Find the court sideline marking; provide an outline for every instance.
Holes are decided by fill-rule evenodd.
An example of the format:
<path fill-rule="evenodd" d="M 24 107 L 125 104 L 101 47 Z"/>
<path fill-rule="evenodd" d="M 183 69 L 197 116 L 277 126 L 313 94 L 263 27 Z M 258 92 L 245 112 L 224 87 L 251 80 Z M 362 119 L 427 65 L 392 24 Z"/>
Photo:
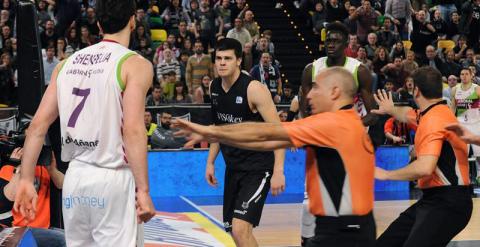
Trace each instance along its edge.
<path fill-rule="evenodd" d="M 224 224 L 220 221 L 204 210 L 202 209 L 197 205 L 185 197 L 183 196 L 179 196 L 179 197 L 206 217 L 213 222 L 219 227 L 222 229 L 224 229 Z"/>

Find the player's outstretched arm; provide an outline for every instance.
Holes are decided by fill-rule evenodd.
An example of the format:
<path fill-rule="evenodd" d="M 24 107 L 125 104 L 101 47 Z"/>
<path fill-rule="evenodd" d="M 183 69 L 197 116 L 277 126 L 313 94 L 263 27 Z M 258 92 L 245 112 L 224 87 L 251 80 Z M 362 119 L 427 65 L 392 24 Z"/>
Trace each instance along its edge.
<path fill-rule="evenodd" d="M 122 66 L 122 78 L 126 85 L 123 97 L 123 137 L 127 159 L 135 180 L 137 205 L 137 214 L 141 221 L 145 222 L 155 215 L 153 204 L 149 195 L 148 171 L 147 162 L 147 137 L 145 131 L 145 127 L 143 119 L 145 107 L 145 100 L 147 92 L 152 83 L 153 73 L 153 68 L 150 62 L 137 54 L 127 59 Z"/>
<path fill-rule="evenodd" d="M 431 175 L 435 170 L 436 166 L 437 166 L 438 156 L 430 155 L 421 155 L 416 160 L 404 167 L 397 170 L 388 171 L 378 167 L 375 168 L 375 178 L 382 180 L 392 180 L 411 181 L 427 176 Z"/>

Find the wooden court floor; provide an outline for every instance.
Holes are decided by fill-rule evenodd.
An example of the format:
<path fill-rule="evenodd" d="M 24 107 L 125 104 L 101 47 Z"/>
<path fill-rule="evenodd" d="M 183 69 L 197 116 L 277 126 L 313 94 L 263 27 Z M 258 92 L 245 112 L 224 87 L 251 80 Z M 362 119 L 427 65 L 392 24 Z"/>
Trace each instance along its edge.
<path fill-rule="evenodd" d="M 302 209 L 302 204 L 266 204 L 264 208 L 260 226 L 254 229 L 254 233 L 260 246 L 300 246 L 301 207 Z M 377 235 L 381 234 L 392 221 L 404 210 L 415 201 L 376 201 L 375 206 L 374 213 L 377 226 Z M 471 219 L 468 225 L 461 233 L 456 236 L 454 240 L 460 241 L 469 240 L 480 240 L 480 198 L 475 198 L 473 211 Z M 202 209 L 221 221 L 222 217 L 222 206 L 201 206 Z"/>

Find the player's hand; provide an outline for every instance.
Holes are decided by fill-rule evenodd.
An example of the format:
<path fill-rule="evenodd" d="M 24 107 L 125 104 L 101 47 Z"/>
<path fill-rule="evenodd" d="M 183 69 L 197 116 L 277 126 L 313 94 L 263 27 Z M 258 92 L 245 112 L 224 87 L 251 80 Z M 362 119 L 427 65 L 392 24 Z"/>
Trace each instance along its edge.
<path fill-rule="evenodd" d="M 217 187 L 218 186 L 218 182 L 215 176 L 215 169 L 214 164 L 207 164 L 206 168 L 205 177 L 208 184 L 213 187 Z"/>
<path fill-rule="evenodd" d="M 285 177 L 283 173 L 284 172 L 278 172 L 276 173 L 274 172 L 270 182 L 271 184 L 271 191 L 272 195 L 276 196 L 284 192 L 285 188 Z"/>
<path fill-rule="evenodd" d="M 16 148 L 15 148 L 10 156 L 11 159 L 14 159 L 21 160 L 21 159 L 23 155 L 23 148 L 18 147 Z"/>
<path fill-rule="evenodd" d="M 137 191 L 136 194 L 136 210 L 139 223 L 145 223 L 149 221 L 154 215 L 155 217 L 155 209 L 152 201 L 150 196 L 148 192 L 142 191 Z"/>
<path fill-rule="evenodd" d="M 15 197 L 14 206 L 13 211 L 20 212 L 23 217 L 28 221 L 34 221 L 36 213 L 37 197 L 37 193 L 33 184 L 33 182 L 28 181 L 24 179 L 21 179 L 18 184 L 18 185 Z"/>
<path fill-rule="evenodd" d="M 375 167 L 375 171 L 374 175 L 376 179 L 381 180 L 388 180 L 388 171 L 385 170 L 381 168 L 377 167 Z"/>
<path fill-rule="evenodd" d="M 180 137 L 185 137 L 188 141 L 185 145 L 185 147 L 189 147 L 194 145 L 202 141 L 207 141 L 211 143 L 218 142 L 218 140 L 213 136 L 213 132 L 211 126 L 207 126 L 201 125 L 194 123 L 181 119 L 175 119 L 171 121 L 173 126 L 171 127 L 181 129 L 175 133 L 175 136 Z"/>
<path fill-rule="evenodd" d="M 377 94 L 373 94 L 373 96 L 375 100 L 379 107 L 379 109 L 372 109 L 371 112 L 376 114 L 383 115 L 387 114 L 392 115 L 392 114 L 394 110 L 394 105 L 392 97 L 392 93 L 390 92 L 387 93 L 385 90 L 378 90 Z"/>
<path fill-rule="evenodd" d="M 480 144 L 479 136 L 474 135 L 473 133 L 463 126 L 458 123 L 453 123 L 455 124 L 450 124 L 445 127 L 445 129 L 453 132 L 461 139 L 465 142 L 469 144 Z"/>

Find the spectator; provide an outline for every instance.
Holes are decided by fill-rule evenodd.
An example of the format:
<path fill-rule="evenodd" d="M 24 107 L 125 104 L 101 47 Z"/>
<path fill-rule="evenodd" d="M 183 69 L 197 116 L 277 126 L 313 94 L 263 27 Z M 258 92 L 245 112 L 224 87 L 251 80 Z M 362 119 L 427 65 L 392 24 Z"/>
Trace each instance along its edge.
<path fill-rule="evenodd" d="M 1 40 L 3 45 L 5 46 L 5 44 L 11 37 L 12 39 L 12 34 L 11 30 L 9 26 L 5 26 L 1 27 L 1 32 L 2 30 L 1 36 Z"/>
<path fill-rule="evenodd" d="M 287 122 L 288 114 L 286 111 L 282 110 L 281 109 L 278 113 L 278 115 L 280 119 L 281 122 Z"/>
<path fill-rule="evenodd" d="M 291 104 L 292 101 L 295 97 L 294 93 L 293 95 L 293 90 L 289 84 L 285 84 L 283 90 L 283 94 L 281 95 L 281 99 L 279 103 L 282 104 Z"/>
<path fill-rule="evenodd" d="M 200 0 L 199 18 L 199 22 L 198 27 L 200 38 L 205 49 L 208 52 L 210 46 L 212 49 L 214 46 L 216 31 L 215 24 L 215 20 L 217 17 L 213 10 L 210 7 L 209 0 Z M 221 34 L 223 31 L 221 25 L 219 33 Z"/>
<path fill-rule="evenodd" d="M 187 22 L 182 20 L 181 20 L 178 25 L 178 29 L 175 33 L 176 40 L 175 43 L 175 47 L 182 49 L 187 49 L 184 44 L 186 40 L 188 40 L 191 48 L 191 45 L 195 38 L 195 34 L 187 30 Z"/>
<path fill-rule="evenodd" d="M 413 8 L 412 7 L 410 0 L 387 0 L 385 6 L 385 16 L 391 19 L 396 27 L 401 38 L 406 39 L 408 33 L 406 29 L 406 24 L 411 18 Z"/>
<path fill-rule="evenodd" d="M 146 34 L 146 28 L 142 25 L 138 25 L 137 27 L 136 25 L 136 30 L 133 35 L 133 39 L 130 45 L 131 46 L 133 50 L 139 50 L 140 48 L 140 40 L 144 39 L 147 47 L 151 47 L 152 41 L 150 36 L 147 32 Z"/>
<path fill-rule="evenodd" d="M 231 12 L 232 20 L 233 22 L 235 18 L 242 18 L 244 15 L 245 11 L 249 10 L 248 9 L 248 7 L 246 4 L 246 0 L 235 0 L 236 4 L 232 5 L 231 8 Z"/>
<path fill-rule="evenodd" d="M 386 121 L 386 122 L 384 126 L 384 131 L 386 139 L 386 143 L 384 144 L 391 145 L 411 144 L 412 142 L 413 141 L 411 137 L 410 132 L 415 130 L 416 126 L 401 122 L 392 117 Z"/>
<path fill-rule="evenodd" d="M 383 25 L 377 33 L 378 41 L 378 45 L 386 47 L 391 48 L 396 42 L 401 40 L 397 33 L 393 31 L 392 30 L 391 22 L 392 24 L 391 18 L 385 17 L 383 24 Z"/>
<path fill-rule="evenodd" d="M 320 1 L 315 4 L 315 10 L 313 13 L 312 20 L 313 30 L 315 34 L 320 34 L 321 30 L 324 28 L 324 24 L 326 20 L 326 11 L 325 9 L 322 1 Z M 348 16 L 347 18 L 344 20 L 347 20 Z"/>
<path fill-rule="evenodd" d="M 49 46 L 46 51 L 46 56 L 43 60 L 44 75 L 45 81 L 45 85 L 49 85 L 51 78 L 52 73 L 54 69 L 59 62 L 59 61 L 55 56 L 55 47 L 51 46 Z"/>
<path fill-rule="evenodd" d="M 460 74 L 461 67 L 455 60 L 455 54 L 453 50 L 449 50 L 446 54 L 446 57 L 443 69 L 444 71 L 443 75 L 444 74 L 446 76 L 452 75 L 459 76 Z"/>
<path fill-rule="evenodd" d="M 273 35 L 272 31 L 267 29 L 262 34 L 262 36 L 266 38 L 268 45 L 267 44 L 268 50 L 271 54 L 272 56 L 275 52 L 275 48 L 274 45 L 272 41 L 272 35 Z"/>
<path fill-rule="evenodd" d="M 475 47 L 479 44 L 480 32 L 480 0 L 473 0 L 469 1 L 465 1 L 462 7 L 460 25 L 461 29 L 460 32 L 467 35 L 468 39 L 468 43 L 471 47 Z"/>
<path fill-rule="evenodd" d="M 68 29 L 66 33 L 67 46 L 70 46 L 74 51 L 78 50 L 80 46 L 80 42 L 77 34 L 77 30 L 75 27 L 71 27 L 73 28 Z"/>
<path fill-rule="evenodd" d="M 144 120 L 146 131 L 147 139 L 147 143 L 148 149 L 151 149 L 151 137 L 153 134 L 153 133 L 157 128 L 157 124 L 153 123 L 152 120 L 152 115 L 150 111 L 145 111 L 144 114 Z"/>
<path fill-rule="evenodd" d="M 171 129 L 171 125 L 172 115 L 167 112 L 162 112 L 160 119 L 160 124 L 157 128 L 152 135 L 151 139 L 152 149 L 173 149 L 182 148 L 186 142 L 185 138 L 178 138 L 174 136 L 175 130 Z"/>
<path fill-rule="evenodd" d="M 437 56 L 437 53 L 434 47 L 430 45 L 426 47 L 426 57 L 423 61 L 422 65 L 425 66 L 429 66 L 434 68 L 443 73 L 445 73 L 444 70 L 444 64 L 442 60 Z M 443 76 L 447 76 L 449 75 L 445 75 Z"/>
<path fill-rule="evenodd" d="M 223 28 L 223 32 L 221 33 L 227 33 L 232 27 L 233 20 L 232 17 L 230 6 L 230 1 L 228 0 L 220 0 L 221 4 L 219 4 L 215 7 L 215 11 L 217 16 L 222 19 Z"/>
<path fill-rule="evenodd" d="M 387 55 L 387 49 L 383 47 L 378 47 L 376 51 L 375 56 L 373 60 L 373 70 L 374 72 L 377 76 L 377 83 L 378 87 L 376 88 L 383 88 L 383 84 L 385 79 L 385 74 L 380 70 L 389 63 L 389 59 Z"/>
<path fill-rule="evenodd" d="M 136 10 L 135 21 L 136 19 L 136 25 L 137 27 L 141 25 L 142 26 L 145 28 L 145 32 L 149 34 L 150 32 L 150 28 L 149 24 L 145 15 L 145 10 L 141 8 L 140 8 Z M 137 6 L 138 8 L 138 5 Z"/>
<path fill-rule="evenodd" d="M 366 49 L 365 47 L 359 47 L 357 54 L 357 58 L 356 59 L 360 61 L 366 67 L 371 71 L 373 71 L 373 66 L 372 61 L 368 59 Z"/>
<path fill-rule="evenodd" d="M 163 94 L 161 85 L 155 84 L 153 87 L 153 89 L 150 95 L 147 96 L 146 101 L 146 106 L 158 106 L 166 103 L 166 101 Z"/>
<path fill-rule="evenodd" d="M 194 97 L 195 95 L 194 103 L 199 104 L 204 104 L 211 103 L 211 97 L 209 88 L 212 80 L 208 75 L 204 75 L 202 78 L 202 82 L 201 87 L 198 87 L 196 91 Z"/>
<path fill-rule="evenodd" d="M 55 18 L 57 21 L 57 25 L 55 33 L 58 34 L 64 34 L 66 30 L 70 27 L 72 23 L 80 18 L 81 12 L 80 8 L 80 4 L 78 0 L 63 0 L 61 1 L 49 1 L 50 4 L 54 4 L 55 10 L 55 14 L 56 12 Z"/>
<path fill-rule="evenodd" d="M 472 76 L 472 82 L 478 85 L 480 85 L 480 78 L 477 74 L 478 71 L 477 70 L 476 66 L 472 65 L 468 66 L 468 69 L 470 69 Z"/>
<path fill-rule="evenodd" d="M 443 91 L 443 98 L 445 98 L 451 100 L 453 96 L 452 94 L 453 88 L 455 88 L 458 83 L 458 79 L 457 76 L 453 75 L 449 75 L 447 80 L 448 86 L 449 87 L 444 88 Z"/>
<path fill-rule="evenodd" d="M 61 38 L 58 38 L 56 44 L 57 42 L 56 51 L 56 58 L 59 60 L 57 61 L 61 61 L 67 58 L 67 55 L 65 54 L 66 48 L 66 42 L 64 38 L 63 37 L 59 37 Z"/>
<path fill-rule="evenodd" d="M 426 15 L 425 11 L 421 10 L 415 13 L 415 18 L 412 18 L 412 23 L 413 29 L 411 34 L 411 38 L 412 44 L 411 50 L 415 52 L 417 56 L 422 59 L 425 57 L 425 47 L 431 44 L 435 39 L 435 30 L 433 26 L 426 19 Z"/>
<path fill-rule="evenodd" d="M 390 59 L 394 59 L 393 58 L 398 56 L 405 57 L 406 55 L 406 50 L 404 46 L 402 41 L 398 40 L 394 45 L 390 53 Z"/>
<path fill-rule="evenodd" d="M 183 83 L 184 82 L 177 81 L 175 84 L 174 94 L 173 97 L 169 102 L 170 103 L 191 103 L 193 102 L 192 97 L 188 92 Z"/>
<path fill-rule="evenodd" d="M 40 39 L 42 48 L 45 49 L 50 45 L 53 44 L 54 46 L 56 45 L 55 43 L 58 38 L 58 35 L 55 33 L 54 24 L 53 20 L 48 20 L 46 23 L 44 31 L 40 33 Z"/>
<path fill-rule="evenodd" d="M 252 50 L 252 59 L 254 64 L 259 63 L 260 59 L 262 53 L 267 52 L 271 54 L 272 55 L 272 54 L 269 48 L 269 43 L 267 37 L 261 37 L 255 45 Z M 275 60 L 273 55 L 272 57 L 272 61 L 274 61 Z"/>
<path fill-rule="evenodd" d="M 153 53 L 153 52 L 152 48 L 148 45 L 148 41 L 144 38 L 141 38 L 140 40 L 140 44 L 138 48 L 137 53 L 138 53 L 145 58 L 150 61 L 152 61 Z"/>
<path fill-rule="evenodd" d="M 162 90 L 166 101 L 168 102 L 172 100 L 174 96 L 176 80 L 176 73 L 173 71 L 169 71 L 171 72 L 168 72 L 164 79 L 161 83 Z"/>
<path fill-rule="evenodd" d="M 241 69 L 246 71 L 250 71 L 253 66 L 253 58 L 252 49 L 252 45 L 251 43 L 247 43 L 246 43 L 244 48 L 243 46 L 243 51 L 242 58 Z"/>
<path fill-rule="evenodd" d="M 456 61 L 460 61 L 461 59 L 465 58 L 465 53 L 468 47 L 467 42 L 467 37 L 463 35 L 460 35 L 458 40 L 457 41 L 456 45 L 453 50 L 454 50 L 455 54 L 455 59 Z"/>
<path fill-rule="evenodd" d="M 347 18 L 348 14 L 346 10 L 343 5 L 339 4 L 339 0 L 328 0 L 326 3 L 326 21 L 330 23 Z"/>
<path fill-rule="evenodd" d="M 164 59 L 161 63 L 160 63 L 156 65 L 156 69 L 157 79 L 159 82 L 163 82 L 163 77 L 171 71 L 174 71 L 176 75 L 176 81 L 180 81 L 180 65 L 178 61 L 174 58 L 174 55 L 172 51 L 168 48 L 167 48 L 163 51 Z"/>
<path fill-rule="evenodd" d="M 417 108 L 415 103 L 414 100 L 414 82 L 412 77 L 406 77 L 405 82 L 404 82 L 402 87 L 399 89 L 398 90 L 399 101 L 402 102 L 406 103 L 413 108 Z"/>
<path fill-rule="evenodd" d="M 82 19 L 79 23 L 78 27 L 82 27 L 84 26 L 88 28 L 90 34 L 96 37 L 98 37 L 100 32 L 97 22 L 97 19 L 95 13 L 95 9 L 92 7 L 88 7 L 86 10 L 86 17 Z"/>
<path fill-rule="evenodd" d="M 193 43 L 189 40 L 191 39 L 185 39 L 183 43 L 183 47 L 181 51 L 181 52 L 185 52 L 184 53 L 188 54 L 188 56 L 190 56 L 194 54 L 192 44 Z"/>
<path fill-rule="evenodd" d="M 446 39 L 447 35 L 447 24 L 445 20 L 442 17 L 441 13 L 439 9 L 435 10 L 433 19 L 431 23 L 434 28 L 435 29 L 439 39 Z"/>
<path fill-rule="evenodd" d="M 186 51 L 182 51 L 180 54 L 179 59 L 180 68 L 180 72 L 181 76 L 180 77 L 180 81 L 185 82 L 186 82 L 186 76 L 185 78 L 186 72 L 186 68 L 188 60 L 191 55 L 187 52 Z"/>
<path fill-rule="evenodd" d="M 412 74 L 419 66 L 415 60 L 415 53 L 412 51 L 408 51 L 407 54 L 406 59 L 402 61 L 402 66 L 404 70 L 410 74 Z"/>
<path fill-rule="evenodd" d="M 451 13 L 451 16 L 448 22 L 447 23 L 447 37 L 448 39 L 457 40 L 459 35 L 459 30 L 460 18 L 459 14 L 456 11 Z"/>
<path fill-rule="evenodd" d="M 461 62 L 462 67 L 467 67 L 471 65 L 475 65 L 474 60 L 474 50 L 470 48 L 466 50 L 465 55 L 465 59 L 462 59 Z"/>
<path fill-rule="evenodd" d="M 253 42 L 255 42 L 258 40 L 259 36 L 259 28 L 257 24 L 254 20 L 253 18 L 254 18 L 253 12 L 251 10 L 247 10 L 246 12 L 245 10 L 245 16 L 243 20 L 243 26 L 249 33 Z"/>
<path fill-rule="evenodd" d="M 358 40 L 357 35 L 349 35 L 349 41 L 348 45 L 345 49 L 344 51 L 345 55 L 349 57 L 355 58 L 357 57 L 357 53 L 360 46 L 358 43 Z"/>
<path fill-rule="evenodd" d="M 246 43 L 250 43 L 253 41 L 251 36 L 248 30 L 243 27 L 243 23 L 242 19 L 236 17 L 235 21 L 234 28 L 229 31 L 226 36 L 228 38 L 232 38 L 238 40 L 242 45 L 244 48 Z"/>
<path fill-rule="evenodd" d="M 393 82 L 395 90 L 399 89 L 399 88 L 403 87 L 405 80 L 409 75 L 409 73 L 404 70 L 402 66 L 402 57 L 396 57 L 393 59 L 393 63 L 390 63 L 384 66 L 381 70 L 385 76 L 387 80 Z"/>
<path fill-rule="evenodd" d="M 393 82 L 387 80 L 384 85 L 384 89 L 387 93 L 391 93 L 392 94 L 392 98 L 394 102 L 399 102 L 400 97 L 398 92 L 394 91 L 395 87 L 393 83 Z"/>
<path fill-rule="evenodd" d="M 97 42 L 96 38 L 92 35 L 91 35 L 90 31 L 87 26 L 82 26 L 81 29 L 81 34 L 79 46 L 79 49 L 82 49 L 89 46 L 94 44 Z"/>
<path fill-rule="evenodd" d="M 189 17 L 180 5 L 180 0 L 171 0 L 169 5 L 163 12 L 161 16 L 164 21 L 164 24 L 166 29 L 169 34 L 178 29 L 178 25 L 181 20 L 186 21 L 187 23 L 191 22 L 190 18 Z"/>
<path fill-rule="evenodd" d="M 199 4 L 197 0 L 190 0 L 190 7 L 189 11 L 187 11 L 188 16 L 191 21 L 191 28 L 197 30 L 196 26 L 199 25 L 200 19 L 200 15 Z"/>
<path fill-rule="evenodd" d="M 438 0 L 436 1 L 438 5 L 436 6 L 438 7 L 436 11 L 438 10 L 439 13 L 441 13 L 441 17 L 443 20 L 447 20 L 451 14 L 452 13 L 457 11 L 457 9 L 455 5 L 456 0 Z"/>
<path fill-rule="evenodd" d="M 47 6 L 48 7 L 46 2 L 42 0 L 38 2 L 37 8 L 38 24 L 39 27 L 44 27 L 46 23 L 46 21 L 53 19 L 52 18 L 48 12 Z M 10 19 L 8 10 L 2 10 L 0 13 L 0 26 L 2 26 L 7 25 L 11 27 Z"/>
<path fill-rule="evenodd" d="M 365 49 L 367 53 L 367 57 L 372 60 L 375 55 L 375 52 L 378 47 L 377 43 L 378 39 L 376 34 L 374 33 L 369 33 L 367 39 L 368 42 L 366 46 L 365 44 Z"/>
<path fill-rule="evenodd" d="M 357 19 L 356 13 L 357 15 L 356 9 L 357 8 L 353 6 L 349 6 L 348 11 L 348 17 L 345 18 L 343 22 L 343 23 L 349 30 L 349 34 L 356 34 L 357 32 L 357 23 L 356 19 Z"/>
<path fill-rule="evenodd" d="M 194 92 L 197 88 L 201 86 L 201 79 L 203 75 L 208 74 L 212 79 L 213 75 L 213 66 L 211 58 L 209 55 L 203 54 L 203 46 L 200 41 L 196 41 L 194 46 L 194 50 L 195 54 L 188 59 L 187 63 L 185 76 L 188 89 L 190 94 Z"/>
<path fill-rule="evenodd" d="M 362 6 L 357 9 L 357 35 L 359 40 L 362 44 L 366 43 L 368 33 L 375 32 L 379 30 L 379 28 L 377 24 L 377 19 L 379 15 L 373 8 L 372 10 L 371 2 L 368 0 L 363 1 L 363 2 Z"/>
<path fill-rule="evenodd" d="M 280 96 L 282 93 L 282 84 L 280 72 L 277 66 L 273 65 L 272 66 L 271 57 L 268 52 L 264 52 L 261 56 L 260 63 L 256 65 L 251 69 L 250 74 L 254 79 L 259 81 L 263 84 L 267 86 L 275 103 L 280 103 Z"/>
<path fill-rule="evenodd" d="M 13 69 L 11 63 L 11 58 L 9 54 L 2 54 L 1 56 L 0 73 L 0 104 L 7 105 L 13 104 L 15 102 L 12 102 L 12 97 L 11 93 L 14 87 L 14 74 Z"/>

